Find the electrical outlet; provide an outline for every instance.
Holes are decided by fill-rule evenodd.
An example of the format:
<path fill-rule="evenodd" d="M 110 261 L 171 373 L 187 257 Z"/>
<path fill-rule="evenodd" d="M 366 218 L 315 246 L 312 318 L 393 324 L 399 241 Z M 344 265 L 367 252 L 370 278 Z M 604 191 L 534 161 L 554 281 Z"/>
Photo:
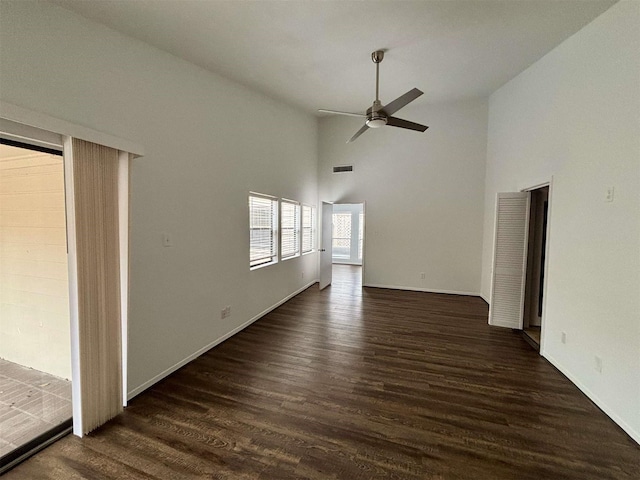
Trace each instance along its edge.
<path fill-rule="evenodd" d="M 163 233 L 162 238 L 163 246 L 166 247 L 172 247 L 173 245 L 173 241 L 171 235 L 167 233 Z"/>
<path fill-rule="evenodd" d="M 226 317 L 229 317 L 231 314 L 231 306 L 227 305 L 225 309 L 226 313 Z"/>
<path fill-rule="evenodd" d="M 596 355 L 594 358 L 594 367 L 597 372 L 602 373 L 603 365 L 602 358 Z"/>
<path fill-rule="evenodd" d="M 226 308 L 225 308 L 221 310 L 220 317 L 221 319 L 225 319 L 226 317 Z"/>
<path fill-rule="evenodd" d="M 425 272 L 421 272 L 420 274 L 420 278 L 424 280 L 426 277 L 426 276 Z"/>
<path fill-rule="evenodd" d="M 565 332 L 561 332 L 561 342 L 564 344 L 566 344 L 567 340 L 567 336 Z"/>

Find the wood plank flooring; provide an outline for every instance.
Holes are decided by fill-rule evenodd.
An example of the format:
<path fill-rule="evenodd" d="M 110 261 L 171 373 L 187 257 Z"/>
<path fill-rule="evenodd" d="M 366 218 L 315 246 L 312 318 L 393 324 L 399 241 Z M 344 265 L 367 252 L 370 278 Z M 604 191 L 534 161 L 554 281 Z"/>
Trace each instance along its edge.
<path fill-rule="evenodd" d="M 639 479 L 640 447 L 514 332 L 487 326 L 487 306 L 480 298 L 378 289 L 360 289 L 355 268 L 346 266 L 343 277 L 321 293 L 314 286 L 134 399 L 124 413 L 84 439 L 68 436 L 9 472 L 6 479 L 180 479 L 184 478 L 241 479 L 489 479 Z"/>

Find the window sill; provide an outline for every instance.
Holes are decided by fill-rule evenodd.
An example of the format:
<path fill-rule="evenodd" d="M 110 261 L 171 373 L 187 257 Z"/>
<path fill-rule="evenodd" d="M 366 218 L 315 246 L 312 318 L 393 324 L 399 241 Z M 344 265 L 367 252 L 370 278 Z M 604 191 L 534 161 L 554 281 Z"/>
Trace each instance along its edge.
<path fill-rule="evenodd" d="M 257 270 L 273 265 L 278 263 L 278 261 L 276 260 L 270 262 L 250 267 L 250 271 Z"/>

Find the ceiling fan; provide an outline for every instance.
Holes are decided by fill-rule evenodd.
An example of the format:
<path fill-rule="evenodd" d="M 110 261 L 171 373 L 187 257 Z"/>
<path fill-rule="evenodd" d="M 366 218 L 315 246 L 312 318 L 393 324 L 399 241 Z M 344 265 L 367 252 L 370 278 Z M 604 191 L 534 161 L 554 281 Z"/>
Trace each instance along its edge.
<path fill-rule="evenodd" d="M 333 110 L 319 109 L 319 112 L 342 115 L 362 117 L 366 119 L 364 124 L 346 143 L 352 142 L 370 128 L 379 128 L 386 125 L 423 132 L 429 127 L 427 126 L 391 116 L 396 112 L 423 94 L 419 89 L 414 88 L 386 105 L 382 105 L 379 99 L 379 65 L 382 61 L 384 57 L 384 51 L 378 50 L 371 54 L 372 61 L 376 64 L 376 97 L 372 106 L 367 109 L 365 114 L 337 111 Z"/>

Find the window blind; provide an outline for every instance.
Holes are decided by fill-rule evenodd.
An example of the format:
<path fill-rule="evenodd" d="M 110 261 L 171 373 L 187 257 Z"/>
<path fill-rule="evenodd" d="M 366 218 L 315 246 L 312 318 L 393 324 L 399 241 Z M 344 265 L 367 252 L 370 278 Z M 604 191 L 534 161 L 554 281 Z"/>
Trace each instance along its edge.
<path fill-rule="evenodd" d="M 254 267 L 268 263 L 277 261 L 277 200 L 271 197 L 255 194 L 250 194 L 249 199 L 250 235 L 250 267 Z"/>
<path fill-rule="evenodd" d="M 315 211 L 314 207 L 303 205 L 302 208 L 302 253 L 310 252 L 314 249 L 315 235 Z"/>
<path fill-rule="evenodd" d="M 280 226 L 281 232 L 281 258 L 286 258 L 298 255 L 300 252 L 300 205 L 295 202 L 283 199 L 281 202 L 281 222 Z"/>

